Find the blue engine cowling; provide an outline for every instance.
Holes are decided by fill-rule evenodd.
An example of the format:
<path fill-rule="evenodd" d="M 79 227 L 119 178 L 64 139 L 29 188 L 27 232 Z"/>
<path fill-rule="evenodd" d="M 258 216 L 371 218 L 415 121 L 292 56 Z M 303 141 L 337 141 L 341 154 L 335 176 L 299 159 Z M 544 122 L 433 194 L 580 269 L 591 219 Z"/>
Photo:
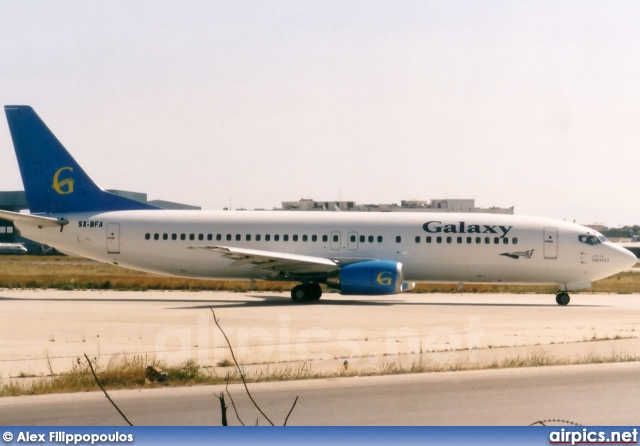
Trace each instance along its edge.
<path fill-rule="evenodd" d="M 339 271 L 337 287 L 342 295 L 382 295 L 397 294 L 402 291 L 403 278 L 402 271 L 402 263 L 391 261 L 378 261 L 372 260 L 345 265 Z"/>

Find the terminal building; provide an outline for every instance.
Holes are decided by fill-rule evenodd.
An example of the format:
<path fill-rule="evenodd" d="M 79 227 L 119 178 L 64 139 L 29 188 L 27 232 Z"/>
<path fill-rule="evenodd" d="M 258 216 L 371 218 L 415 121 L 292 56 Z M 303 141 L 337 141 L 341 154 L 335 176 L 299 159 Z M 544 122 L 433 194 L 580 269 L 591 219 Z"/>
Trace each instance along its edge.
<path fill-rule="evenodd" d="M 28 209 L 25 193 L 21 191 L 7 191 L 5 192 L 0 192 L 0 210 L 4 210 L 18 212 L 24 209 Z M 12 222 L 0 219 L 0 243 L 22 243 L 26 241 L 17 235 Z"/>
<path fill-rule="evenodd" d="M 461 212 L 503 214 L 514 215 L 514 207 L 505 208 L 495 207 L 484 208 L 476 207 L 474 199 L 432 199 L 431 201 L 411 200 L 402 200 L 399 206 L 397 203 L 387 204 L 358 204 L 353 201 L 316 201 L 312 199 L 302 199 L 298 201 L 282 201 L 282 208 L 277 208 L 273 210 L 316 211 L 344 211 L 367 212 Z"/>

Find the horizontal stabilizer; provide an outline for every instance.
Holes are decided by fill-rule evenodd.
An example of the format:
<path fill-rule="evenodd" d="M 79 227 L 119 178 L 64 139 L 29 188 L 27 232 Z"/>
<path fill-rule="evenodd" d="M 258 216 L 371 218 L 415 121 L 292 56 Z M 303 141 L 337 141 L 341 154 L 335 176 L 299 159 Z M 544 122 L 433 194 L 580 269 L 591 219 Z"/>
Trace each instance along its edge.
<path fill-rule="evenodd" d="M 61 228 L 70 222 L 62 218 L 58 219 L 54 218 L 18 213 L 0 210 L 0 218 L 6 220 L 11 221 L 19 225 L 28 225 L 41 228 L 48 227 L 59 227 Z"/>

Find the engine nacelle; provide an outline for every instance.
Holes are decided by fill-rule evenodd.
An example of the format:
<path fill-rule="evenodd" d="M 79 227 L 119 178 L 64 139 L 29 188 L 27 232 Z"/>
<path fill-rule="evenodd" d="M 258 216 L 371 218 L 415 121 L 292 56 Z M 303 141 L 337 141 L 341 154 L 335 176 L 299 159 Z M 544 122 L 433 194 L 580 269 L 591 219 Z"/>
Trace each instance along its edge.
<path fill-rule="evenodd" d="M 414 289 L 416 285 L 416 283 L 414 282 L 403 282 L 402 285 L 402 291 L 409 291 Z"/>
<path fill-rule="evenodd" d="M 328 280 L 328 285 L 334 288 L 338 288 L 343 295 L 382 295 L 397 294 L 401 292 L 403 283 L 402 264 L 398 262 L 390 261 L 377 261 L 373 260 L 344 265 L 339 271 L 337 276 Z"/>

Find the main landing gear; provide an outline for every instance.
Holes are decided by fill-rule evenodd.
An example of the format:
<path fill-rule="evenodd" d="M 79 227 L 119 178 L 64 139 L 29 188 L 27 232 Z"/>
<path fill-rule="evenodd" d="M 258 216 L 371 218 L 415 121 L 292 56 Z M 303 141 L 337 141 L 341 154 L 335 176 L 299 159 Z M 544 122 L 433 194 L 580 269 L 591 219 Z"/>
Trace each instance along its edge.
<path fill-rule="evenodd" d="M 322 290 L 319 284 L 313 283 L 307 284 L 301 284 L 294 287 L 291 291 L 291 297 L 294 302 L 299 303 L 301 302 L 316 301 L 320 299 L 322 295 Z"/>
<path fill-rule="evenodd" d="M 569 294 L 566 293 L 561 291 L 556 294 L 556 301 L 558 305 L 565 306 L 570 302 L 570 298 Z"/>

